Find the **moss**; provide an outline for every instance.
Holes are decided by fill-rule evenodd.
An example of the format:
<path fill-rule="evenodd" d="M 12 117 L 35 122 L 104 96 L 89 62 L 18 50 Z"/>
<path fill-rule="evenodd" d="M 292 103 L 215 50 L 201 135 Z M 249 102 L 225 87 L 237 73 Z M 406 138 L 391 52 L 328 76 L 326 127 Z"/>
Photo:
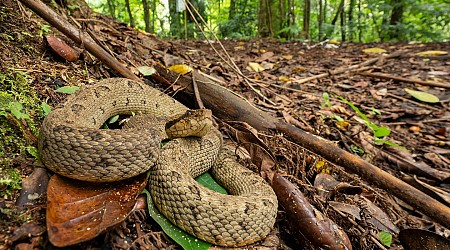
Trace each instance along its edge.
<path fill-rule="evenodd" d="M 25 154 L 32 143 L 27 137 L 24 132 L 25 126 L 36 136 L 38 132 L 36 128 L 35 121 L 43 116 L 43 112 L 41 108 L 40 101 L 34 88 L 29 85 L 29 78 L 25 73 L 9 71 L 11 72 L 6 72 L 0 73 L 0 149 L 1 147 L 0 156 L 1 158 L 5 157 L 12 158 L 20 154 Z"/>
<path fill-rule="evenodd" d="M 21 174 L 19 170 L 14 168 L 11 168 L 8 160 L 5 159 L 0 162 L 0 197 L 2 197 L 5 199 L 10 199 L 10 196 L 16 191 L 21 189 Z"/>

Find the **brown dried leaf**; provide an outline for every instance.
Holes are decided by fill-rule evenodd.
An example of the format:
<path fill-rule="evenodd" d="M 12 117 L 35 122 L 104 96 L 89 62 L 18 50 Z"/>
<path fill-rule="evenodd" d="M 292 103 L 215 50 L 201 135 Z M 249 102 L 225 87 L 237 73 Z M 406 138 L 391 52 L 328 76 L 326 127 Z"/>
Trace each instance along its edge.
<path fill-rule="evenodd" d="M 275 162 L 275 157 L 268 146 L 260 139 L 259 139 L 257 130 L 252 127 L 244 122 L 232 122 L 235 134 L 238 141 L 249 153 L 253 163 L 261 170 L 261 175 L 265 178 L 272 179 Z"/>
<path fill-rule="evenodd" d="M 312 244 L 318 248 L 330 249 L 331 250 L 352 249 L 349 239 L 346 233 L 341 229 L 332 221 L 319 211 L 313 208 L 301 192 L 293 184 L 283 177 L 277 174 L 276 174 L 273 180 L 272 186 L 277 195 L 279 201 L 287 213 L 292 226 L 308 239 Z"/>
<path fill-rule="evenodd" d="M 50 47 L 60 56 L 68 61 L 77 61 L 80 55 L 80 52 L 69 45 L 66 42 L 59 38 L 55 36 L 46 36 L 46 39 Z"/>
<path fill-rule="evenodd" d="M 444 237 L 432 232 L 426 230 L 416 229 L 404 229 L 399 234 L 399 239 L 404 249 L 409 250 L 415 249 L 428 250 L 443 250 L 450 249 L 450 241 Z"/>
<path fill-rule="evenodd" d="M 54 245 L 59 247 L 68 246 L 92 239 L 110 227 L 124 220 L 133 209 L 137 197 L 144 188 L 147 182 L 147 175 L 143 174 L 133 178 L 119 182 L 109 183 L 91 183 L 68 179 L 57 175 L 53 175 L 48 185 L 47 195 L 47 228 L 50 242 Z"/>

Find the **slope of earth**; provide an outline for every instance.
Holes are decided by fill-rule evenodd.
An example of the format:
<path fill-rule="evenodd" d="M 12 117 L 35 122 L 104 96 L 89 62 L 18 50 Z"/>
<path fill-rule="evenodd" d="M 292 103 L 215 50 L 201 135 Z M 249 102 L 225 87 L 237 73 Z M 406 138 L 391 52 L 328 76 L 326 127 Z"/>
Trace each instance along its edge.
<path fill-rule="evenodd" d="M 74 18 L 124 65 L 138 75 L 136 67 L 160 64 L 165 66 L 186 65 L 204 73 L 280 121 L 285 121 L 310 133 L 324 138 L 418 188 L 447 205 L 449 200 L 450 154 L 450 92 L 448 87 L 450 80 L 450 43 L 436 43 L 318 44 L 261 39 L 221 41 L 228 54 L 223 53 L 218 42 L 212 42 L 220 57 L 207 41 L 164 41 L 92 12 L 85 7 L 73 12 Z M 41 173 L 36 181 L 33 173 L 40 167 L 36 152 L 39 127 L 47 111 L 44 102 L 55 108 L 67 95 L 53 91 L 64 86 L 78 86 L 118 75 L 82 48 L 78 48 L 82 55 L 77 61 L 70 62 L 58 56 L 48 45 L 43 35 L 64 36 L 17 1 L 7 0 L 0 3 L 0 83 L 1 162 L 0 169 L 0 247 L 35 248 L 48 249 L 51 245 L 48 240 L 45 218 L 47 173 Z M 448 238 L 450 231 L 394 196 L 389 191 L 378 188 L 361 176 L 348 172 L 345 166 L 332 165 L 317 154 L 307 151 L 278 133 L 261 132 L 257 135 L 275 161 L 277 171 L 297 186 L 315 208 L 343 229 L 355 249 L 376 249 L 384 247 L 379 232 L 383 231 L 393 236 L 392 246 L 401 249 L 399 235 L 402 230 L 413 228 L 426 229 Z M 114 248 L 154 248 L 176 249 L 180 248 L 142 211 L 131 214 L 127 220 L 92 240 L 79 244 L 78 248 L 93 248 L 105 245 Z M 306 241 L 311 235 L 300 236 L 295 226 L 289 224 L 289 215 L 280 207 L 276 225 L 271 235 L 272 243 L 264 242 L 251 247 L 256 248 L 315 249 Z M 229 142 L 237 138 L 231 122 L 218 121 Z M 37 183 L 44 189 L 33 189 L 34 198 L 20 190 Z M 180 90 L 175 81 L 170 90 L 175 93 Z M 251 165 L 253 171 L 262 171 L 259 166 Z"/>

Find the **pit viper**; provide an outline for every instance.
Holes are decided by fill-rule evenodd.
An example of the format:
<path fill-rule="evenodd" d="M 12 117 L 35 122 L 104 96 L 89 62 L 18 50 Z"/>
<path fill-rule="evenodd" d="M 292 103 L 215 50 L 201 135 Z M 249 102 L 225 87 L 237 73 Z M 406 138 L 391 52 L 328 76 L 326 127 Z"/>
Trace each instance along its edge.
<path fill-rule="evenodd" d="M 66 102 L 53 109 L 44 120 L 40 131 L 39 146 L 40 155 L 45 166 L 54 172 L 70 178 L 93 182 L 112 182 L 132 177 L 150 170 L 149 189 L 156 206 L 170 221 L 183 230 L 207 242 L 222 246 L 244 246 L 266 238 L 275 222 L 277 211 L 277 198 L 271 187 L 258 175 L 237 163 L 235 155 L 231 149 L 222 146 L 222 135 L 213 125 L 208 131 L 201 127 L 203 134 L 185 137 L 183 129 L 187 124 L 171 121 L 183 119 L 190 110 L 185 106 L 169 96 L 143 83 L 121 78 L 104 79 L 90 86 L 83 86 L 67 98 Z M 231 195 L 220 194 L 199 185 L 193 178 L 209 170 L 220 185 L 226 188 Z M 135 115 L 135 121 L 121 129 L 100 129 L 109 118 L 119 114 Z M 174 130 L 168 134 L 168 127 L 174 124 Z M 168 143 L 161 147 L 161 142 L 169 137 Z M 188 118 L 187 123 L 192 123 Z"/>

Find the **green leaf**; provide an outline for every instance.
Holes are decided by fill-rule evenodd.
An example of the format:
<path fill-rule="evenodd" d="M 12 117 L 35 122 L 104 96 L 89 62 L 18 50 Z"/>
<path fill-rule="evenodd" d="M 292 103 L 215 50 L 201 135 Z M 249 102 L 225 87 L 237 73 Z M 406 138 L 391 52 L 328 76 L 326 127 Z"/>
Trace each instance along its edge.
<path fill-rule="evenodd" d="M 388 247 L 390 247 L 392 243 L 392 234 L 391 234 L 387 232 L 381 231 L 380 233 L 379 231 L 380 240 L 381 238 L 381 243 Z"/>
<path fill-rule="evenodd" d="M 120 115 L 116 115 L 112 117 L 111 117 L 108 122 L 109 124 L 113 124 L 114 123 L 118 120 L 119 116 Z"/>
<path fill-rule="evenodd" d="M 361 148 L 353 144 L 352 145 L 351 143 L 350 148 L 354 153 L 363 154 L 366 152 Z"/>
<path fill-rule="evenodd" d="M 183 231 L 174 225 L 159 212 L 154 204 L 150 194 L 145 188 L 142 192 L 146 195 L 147 199 L 149 214 L 161 227 L 164 232 L 172 239 L 180 245 L 183 249 L 188 250 L 196 250 L 194 249 L 203 250 L 208 250 L 211 244 L 198 239 L 191 235 Z"/>
<path fill-rule="evenodd" d="M 41 109 L 43 110 L 44 116 L 46 116 L 50 113 L 51 109 L 51 108 L 47 103 L 43 102 L 41 105 Z"/>
<path fill-rule="evenodd" d="M 406 150 L 406 148 L 395 143 L 385 140 L 377 138 L 376 138 L 373 140 L 377 143 L 380 143 L 388 145 L 394 147 L 398 148 L 402 150 Z"/>
<path fill-rule="evenodd" d="M 29 115 L 21 112 L 23 108 L 22 104 L 18 102 L 12 102 L 11 104 L 10 102 L 9 108 L 11 112 L 11 114 L 15 116 L 18 119 L 28 119 L 30 118 Z"/>
<path fill-rule="evenodd" d="M 216 182 L 209 172 L 205 172 L 205 173 L 195 178 L 196 181 L 202 185 L 216 192 L 223 194 L 228 194 L 227 190 L 225 189 Z"/>
<path fill-rule="evenodd" d="M 80 88 L 77 86 L 65 86 L 60 88 L 59 88 L 54 91 L 58 93 L 68 94 L 72 94 L 77 90 Z"/>
<path fill-rule="evenodd" d="M 391 132 L 392 131 L 388 128 L 384 126 L 379 127 L 377 130 L 374 130 L 374 137 L 379 138 L 386 137 L 384 136 L 389 136 Z"/>
<path fill-rule="evenodd" d="M 338 121 L 342 122 L 345 120 L 343 118 L 338 115 L 334 115 L 334 119 L 336 119 Z"/>
<path fill-rule="evenodd" d="M 405 88 L 404 90 L 409 94 L 415 98 L 421 101 L 429 103 L 437 103 L 440 101 L 438 97 L 432 94 L 420 91 L 410 90 L 412 89 Z"/>
<path fill-rule="evenodd" d="M 372 123 L 367 117 L 364 113 L 362 113 L 358 107 L 357 107 L 351 102 L 345 99 L 344 97 L 338 96 L 339 100 L 340 99 L 345 103 L 351 107 L 363 120 L 370 124 L 371 123 Z"/>
<path fill-rule="evenodd" d="M 27 146 L 26 149 L 27 152 L 34 157 L 34 158 L 39 159 L 39 154 L 37 148 L 32 146 Z"/>

